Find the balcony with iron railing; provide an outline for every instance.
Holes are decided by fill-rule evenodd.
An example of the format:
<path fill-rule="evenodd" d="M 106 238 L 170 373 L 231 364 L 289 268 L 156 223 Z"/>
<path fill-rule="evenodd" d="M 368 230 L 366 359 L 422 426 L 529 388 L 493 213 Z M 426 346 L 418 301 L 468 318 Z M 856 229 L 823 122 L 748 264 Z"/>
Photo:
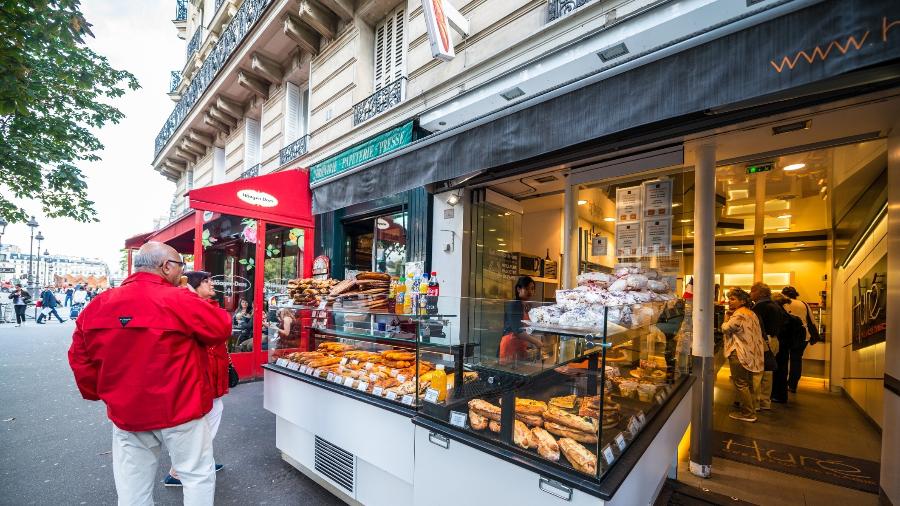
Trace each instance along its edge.
<path fill-rule="evenodd" d="M 201 67 L 196 73 L 174 109 L 156 137 L 154 145 L 154 157 L 157 156 L 194 107 L 196 103 L 214 80 L 233 52 L 242 42 L 272 2 L 272 0 L 244 0 L 232 19 L 224 29 L 215 45 L 204 59 Z"/>
<path fill-rule="evenodd" d="M 299 158 L 308 151 L 308 143 L 309 137 L 308 135 L 304 135 L 282 148 L 279 152 L 279 164 L 283 166 Z"/>
<path fill-rule="evenodd" d="M 176 12 L 175 16 L 174 21 L 187 21 L 187 0 L 176 0 Z"/>
<path fill-rule="evenodd" d="M 548 21 L 553 21 L 567 15 L 586 4 L 591 2 L 593 0 L 548 0 Z"/>
<path fill-rule="evenodd" d="M 181 80 L 181 71 L 170 71 L 170 81 L 169 94 L 175 93 Z"/>
<path fill-rule="evenodd" d="M 261 165 L 259 162 L 244 171 L 239 175 L 237 179 L 245 179 L 258 176 Z"/>
<path fill-rule="evenodd" d="M 376 92 L 353 106 L 353 125 L 356 126 L 365 122 L 404 102 L 407 77 L 401 77 L 377 90 Z"/>
<path fill-rule="evenodd" d="M 192 55 L 198 51 L 202 41 L 203 31 L 202 27 L 198 26 L 195 30 L 193 35 L 187 45 L 186 51 L 186 55 L 187 59 L 190 59 Z"/>

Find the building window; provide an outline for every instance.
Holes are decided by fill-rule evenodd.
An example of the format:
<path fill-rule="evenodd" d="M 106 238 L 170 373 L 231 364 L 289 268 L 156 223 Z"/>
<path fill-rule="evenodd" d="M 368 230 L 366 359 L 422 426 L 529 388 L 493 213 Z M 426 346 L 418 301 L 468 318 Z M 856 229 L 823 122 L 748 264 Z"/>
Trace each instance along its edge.
<path fill-rule="evenodd" d="M 213 180 L 213 184 L 222 183 L 225 179 L 225 152 L 224 148 L 218 147 L 213 147 L 213 172 L 212 176 Z"/>
<path fill-rule="evenodd" d="M 253 168 L 260 164 L 260 124 L 258 120 L 250 118 L 245 118 L 244 141 L 244 167 L 245 171 Z"/>
<path fill-rule="evenodd" d="M 405 37 L 405 24 L 406 8 L 405 1 L 387 15 L 375 28 L 374 67 L 374 90 L 378 90 L 403 76 L 405 71 L 406 48 Z"/>
<path fill-rule="evenodd" d="M 286 96 L 285 100 L 284 129 L 285 134 L 284 145 L 286 146 L 308 134 L 308 129 L 307 125 L 309 94 L 308 86 L 304 85 L 302 88 L 294 83 L 286 82 Z"/>

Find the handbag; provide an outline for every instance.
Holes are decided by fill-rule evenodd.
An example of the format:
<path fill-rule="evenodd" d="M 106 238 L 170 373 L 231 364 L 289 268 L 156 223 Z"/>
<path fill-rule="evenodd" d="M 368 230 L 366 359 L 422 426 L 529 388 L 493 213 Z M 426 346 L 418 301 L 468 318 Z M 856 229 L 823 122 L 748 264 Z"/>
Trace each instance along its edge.
<path fill-rule="evenodd" d="M 812 345 L 824 340 L 821 337 L 818 327 L 812 320 L 811 316 L 811 312 L 808 305 L 804 302 L 807 310 L 806 319 L 806 327 L 810 335 L 809 340 L 809 344 Z"/>
<path fill-rule="evenodd" d="M 228 383 L 229 388 L 234 388 L 239 384 L 240 378 L 231 360 L 230 353 L 228 357 L 229 362 L 228 369 L 229 378 Z"/>
<path fill-rule="evenodd" d="M 774 352 L 773 353 L 769 344 L 769 340 L 765 338 L 766 348 L 764 354 L 764 371 L 775 371 L 777 368 L 777 363 Z"/>

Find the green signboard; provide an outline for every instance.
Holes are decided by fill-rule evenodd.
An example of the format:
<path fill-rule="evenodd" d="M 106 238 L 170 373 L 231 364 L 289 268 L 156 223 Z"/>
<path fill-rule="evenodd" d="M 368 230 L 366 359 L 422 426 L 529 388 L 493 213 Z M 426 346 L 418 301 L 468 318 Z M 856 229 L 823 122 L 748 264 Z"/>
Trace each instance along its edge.
<path fill-rule="evenodd" d="M 383 133 L 377 136 L 321 162 L 312 165 L 310 169 L 310 183 L 315 183 L 346 171 L 369 161 L 381 155 L 399 148 L 410 143 L 412 139 L 413 122 L 409 122 L 403 125 Z"/>
<path fill-rule="evenodd" d="M 746 174 L 753 174 L 771 171 L 774 167 L 774 163 L 763 163 L 765 164 L 751 165 L 746 167 Z"/>

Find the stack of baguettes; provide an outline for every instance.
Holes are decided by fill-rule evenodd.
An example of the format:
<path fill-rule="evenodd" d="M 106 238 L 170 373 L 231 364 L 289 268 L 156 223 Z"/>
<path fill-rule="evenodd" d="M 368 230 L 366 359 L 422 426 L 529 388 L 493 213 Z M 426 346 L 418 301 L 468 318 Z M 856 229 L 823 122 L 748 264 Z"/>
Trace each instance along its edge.
<path fill-rule="evenodd" d="M 390 290 L 391 278 L 390 274 L 375 272 L 359 272 L 354 280 L 350 280 L 338 284 L 335 288 L 340 288 L 337 292 L 333 291 L 328 295 L 334 298 L 336 307 L 347 309 L 356 309 L 368 312 L 385 312 L 388 308 L 388 297 Z"/>

